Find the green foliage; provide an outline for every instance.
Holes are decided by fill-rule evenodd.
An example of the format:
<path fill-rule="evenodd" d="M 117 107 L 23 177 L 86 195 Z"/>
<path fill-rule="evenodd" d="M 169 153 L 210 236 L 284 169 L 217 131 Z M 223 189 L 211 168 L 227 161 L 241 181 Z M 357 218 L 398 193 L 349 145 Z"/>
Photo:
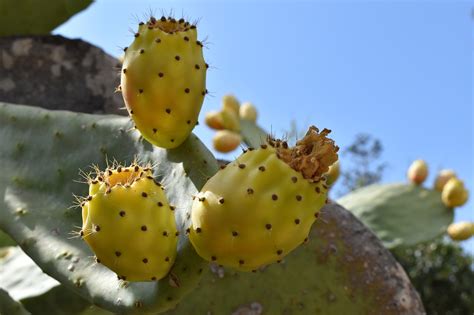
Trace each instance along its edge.
<path fill-rule="evenodd" d="M 461 247 L 456 243 L 445 241 L 441 239 L 431 243 L 421 244 L 410 248 L 393 250 L 392 252 L 396 258 L 404 268 L 418 291 L 422 299 L 428 314 L 433 315 L 455 315 L 474 314 L 474 257 L 463 251 Z"/>
<path fill-rule="evenodd" d="M 353 143 L 352 143 L 342 151 L 342 156 L 347 157 L 349 163 L 344 163 L 341 169 L 342 184 L 346 191 L 349 192 L 359 188 L 380 182 L 382 178 L 386 165 L 385 163 L 376 163 L 383 151 L 383 147 L 381 141 L 367 134 L 358 134 Z"/>
<path fill-rule="evenodd" d="M 337 202 L 353 213 L 368 227 L 374 232 L 387 248 L 394 248 L 398 246 L 410 246 L 431 240 L 445 233 L 447 227 L 453 221 L 454 213 L 442 203 L 441 196 L 439 192 L 414 185 L 404 184 L 376 184 L 358 189 L 341 198 Z"/>
<path fill-rule="evenodd" d="M 208 177 L 217 171 L 217 162 L 196 136 L 192 135 L 179 148 L 172 150 L 154 148 L 140 140 L 137 132 L 127 132 L 131 126 L 129 120 L 123 117 L 80 114 L 63 111 L 51 111 L 25 106 L 0 104 L 0 142 L 2 146 L 0 158 L 3 169 L 0 175 L 0 225 L 45 272 L 90 302 L 115 312 L 123 313 L 163 311 L 177 304 L 181 298 L 196 286 L 205 263 L 195 252 L 188 240 L 185 231 L 190 224 L 189 213 L 193 195 L 203 186 Z M 70 207 L 74 202 L 73 194 L 87 196 L 87 185 L 78 182 L 79 169 L 87 171 L 88 166 L 95 163 L 103 170 L 108 157 L 130 164 L 136 155 L 140 161 L 156 164 L 155 176 L 166 188 L 166 193 L 171 204 L 176 206 L 176 218 L 180 235 L 176 262 L 171 272 L 174 282 L 167 277 L 157 282 L 131 283 L 119 281 L 113 272 L 93 260 L 93 253 L 79 237 L 73 237 L 73 231 L 77 232 L 82 221 L 80 211 Z"/>
<path fill-rule="evenodd" d="M 92 2 L 92 0 L 49 0 L 45 1 L 33 0 L 0 0 L 0 10 L 1 14 L 0 25 L 0 36 L 15 35 L 44 34 L 48 34 L 58 26 L 66 21 L 72 16 L 88 7 Z"/>
<path fill-rule="evenodd" d="M 6 246 L 12 246 L 16 245 L 15 241 L 5 233 L 4 232 L 0 230 L 0 248 Z"/>

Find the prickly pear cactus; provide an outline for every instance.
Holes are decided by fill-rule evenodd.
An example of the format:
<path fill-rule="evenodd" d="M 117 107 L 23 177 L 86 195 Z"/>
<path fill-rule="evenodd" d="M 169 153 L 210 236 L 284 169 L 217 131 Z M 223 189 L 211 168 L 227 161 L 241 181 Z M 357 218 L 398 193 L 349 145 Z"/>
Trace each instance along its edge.
<path fill-rule="evenodd" d="M 417 185 L 405 184 L 374 184 L 354 191 L 336 201 L 353 213 L 377 235 L 388 249 L 400 246 L 409 246 L 428 241 L 442 235 L 453 220 L 454 212 L 442 203 L 441 194 L 437 191 L 424 188 Z"/>
<path fill-rule="evenodd" d="M 116 165 L 109 167 L 104 171 L 96 170 L 94 175 L 88 175 L 89 195 L 79 199 L 81 204 L 83 225 L 80 231 L 80 235 L 94 251 L 96 262 L 104 265 L 116 272 L 119 279 L 131 281 L 155 281 L 166 276 L 174 263 L 176 256 L 176 250 L 179 233 L 177 229 L 173 212 L 176 208 L 169 204 L 162 185 L 153 178 L 150 164 L 144 167 L 135 162 L 131 166 Z"/>
<path fill-rule="evenodd" d="M 121 90 L 130 115 L 138 129 L 146 140 L 157 146 L 165 148 L 175 148 L 185 141 L 197 123 L 198 116 L 205 96 L 207 92 L 205 82 L 208 65 L 204 61 L 202 50 L 204 45 L 197 38 L 197 28 L 183 19 L 177 20 L 163 17 L 158 20 L 152 17 L 147 23 L 140 23 L 139 28 L 132 43 L 125 51 L 121 77 Z"/>
<path fill-rule="evenodd" d="M 273 264 L 254 273 L 243 273 L 220 267 L 216 264 L 211 265 L 211 272 L 207 272 L 197 289 L 189 295 L 174 309 L 165 313 L 169 315 L 194 314 L 311 314 L 338 315 L 344 314 L 359 315 L 418 315 L 425 314 L 421 301 L 402 268 L 374 235 L 350 213 L 338 205 L 327 205 L 322 209 L 320 217 L 312 227 L 308 242 L 291 253 L 279 264 Z"/>
<path fill-rule="evenodd" d="M 0 228 L 12 237 L 33 260 L 48 274 L 92 303 L 116 313 L 160 312 L 173 307 L 182 297 L 196 286 L 205 265 L 204 261 L 196 254 L 184 233 L 189 224 L 191 198 L 217 170 L 217 163 L 210 153 L 195 136 L 191 135 L 179 148 L 172 150 L 159 149 L 142 142 L 137 132 L 127 132 L 130 128 L 129 119 L 120 117 L 82 114 L 62 111 L 51 111 L 19 105 L 0 104 L 0 140 L 2 147 L 0 158 L 2 169 L 0 177 Z M 165 192 L 170 204 L 175 206 L 176 224 L 180 232 L 176 260 L 168 276 L 159 281 L 131 283 L 121 280 L 109 269 L 95 262 L 93 253 L 82 240 L 74 235 L 82 223 L 80 210 L 70 207 L 74 202 L 73 194 L 81 196 L 87 195 L 87 187 L 79 182 L 78 169 L 87 170 L 88 165 L 97 164 L 100 169 L 106 168 L 106 161 L 112 157 L 123 163 L 131 163 L 136 155 L 140 161 L 157 165 L 153 177 L 168 188 Z"/>
<path fill-rule="evenodd" d="M 263 265 L 279 261 L 304 241 L 321 208 L 326 202 L 327 187 L 321 177 L 337 159 L 337 148 L 332 140 L 327 137 L 329 131 L 325 129 L 320 134 L 318 128 L 312 127 L 304 138 L 293 148 L 289 148 L 286 142 L 270 140 L 268 145 L 263 145 L 259 148 L 247 151 L 212 177 L 194 199 L 192 210 L 192 226 L 190 232 L 190 239 L 197 251 L 204 259 L 245 271 L 255 270 Z"/>

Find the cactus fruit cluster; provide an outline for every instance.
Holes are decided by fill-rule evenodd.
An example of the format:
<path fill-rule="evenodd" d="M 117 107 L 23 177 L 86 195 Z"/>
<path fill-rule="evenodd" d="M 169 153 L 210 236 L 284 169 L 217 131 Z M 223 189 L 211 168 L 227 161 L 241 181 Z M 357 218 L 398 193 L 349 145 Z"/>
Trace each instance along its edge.
<path fill-rule="evenodd" d="M 327 187 L 322 176 L 337 159 L 338 148 L 331 139 L 326 138 L 330 131 L 326 129 L 320 132 L 317 128 L 311 127 L 305 137 L 297 142 L 296 146 L 290 149 L 285 141 L 269 139 L 268 143 L 258 148 L 248 150 L 213 176 L 194 199 L 192 211 L 192 226 L 190 230 L 190 240 L 203 259 L 240 270 L 251 271 L 268 264 L 280 261 L 289 253 L 305 241 L 312 225 L 318 216 L 319 211 L 326 201 Z"/>
<path fill-rule="evenodd" d="M 176 148 L 185 141 L 198 121 L 198 116 L 207 92 L 206 85 L 206 73 L 208 66 L 203 57 L 203 43 L 197 39 L 197 26 L 182 19 L 177 20 L 171 17 L 158 19 L 151 17 L 147 23 L 140 23 L 133 42 L 126 48 L 121 73 L 121 89 L 127 109 L 137 128 L 145 139 L 157 146 L 165 148 Z"/>
<path fill-rule="evenodd" d="M 250 102 L 246 102 L 241 105 L 239 101 L 234 95 L 229 94 L 222 97 L 222 109 L 219 111 L 212 111 L 207 113 L 205 117 L 205 121 L 208 126 L 217 131 L 213 138 L 213 146 L 216 151 L 224 153 L 228 153 L 238 148 L 242 140 L 250 146 L 257 146 L 266 139 L 266 133 L 260 132 L 256 132 L 262 137 L 261 141 L 253 142 L 250 143 L 246 137 L 248 133 L 248 127 L 253 125 L 254 127 L 250 133 L 254 133 L 254 130 L 259 130 L 256 127 L 257 111 L 254 105 Z"/>
<path fill-rule="evenodd" d="M 105 265 L 116 273 L 119 279 L 131 281 L 156 281 L 167 275 L 176 258 L 178 233 L 173 212 L 174 207 L 170 205 L 164 191 L 164 187 L 153 178 L 152 170 L 150 166 L 141 167 L 137 162 L 130 166 L 114 165 L 102 172 L 97 169 L 94 176 L 88 176 L 89 190 L 89 195 L 81 199 L 83 225 L 80 234 L 83 239 L 94 251 L 96 262 Z"/>

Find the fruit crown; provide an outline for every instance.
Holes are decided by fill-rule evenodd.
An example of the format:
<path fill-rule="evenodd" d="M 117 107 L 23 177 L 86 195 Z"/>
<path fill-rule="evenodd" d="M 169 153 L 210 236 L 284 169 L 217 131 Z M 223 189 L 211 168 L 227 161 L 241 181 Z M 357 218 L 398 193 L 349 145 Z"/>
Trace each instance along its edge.
<path fill-rule="evenodd" d="M 332 164 L 338 160 L 338 155 L 339 147 L 335 145 L 333 140 L 326 137 L 332 131 L 324 128 L 320 133 L 318 127 L 311 126 L 304 137 L 301 140 L 297 141 L 295 146 L 289 148 L 285 141 L 269 138 L 268 143 L 276 149 L 277 157 L 287 163 L 290 167 L 303 175 L 303 177 L 311 182 L 318 182 L 329 169 Z"/>

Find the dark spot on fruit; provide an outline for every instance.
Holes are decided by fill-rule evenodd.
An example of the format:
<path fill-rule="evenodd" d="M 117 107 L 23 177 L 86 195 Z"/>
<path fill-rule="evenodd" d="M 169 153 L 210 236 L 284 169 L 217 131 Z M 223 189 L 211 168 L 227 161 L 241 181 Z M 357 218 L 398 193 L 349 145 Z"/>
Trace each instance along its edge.
<path fill-rule="evenodd" d="M 278 250 L 277 251 L 277 255 L 280 255 L 284 252 L 280 249 Z"/>
<path fill-rule="evenodd" d="M 267 145 L 266 144 L 262 144 L 260 147 L 263 149 L 266 149 L 267 147 Z"/>
<path fill-rule="evenodd" d="M 148 226 L 144 225 L 142 226 L 141 227 L 142 232 L 143 231 L 147 231 L 147 227 Z"/>
<path fill-rule="evenodd" d="M 170 139 L 171 143 L 172 142 L 176 141 L 174 139 Z"/>
<path fill-rule="evenodd" d="M 161 79 L 164 75 L 161 71 L 159 74 L 158 72 L 158 75 Z"/>
<path fill-rule="evenodd" d="M 157 132 L 157 128 L 153 128 L 153 133 L 156 133 Z"/>
<path fill-rule="evenodd" d="M 169 301 L 173 300 L 172 299 L 172 297 L 168 296 L 167 299 Z"/>
<path fill-rule="evenodd" d="M 121 252 L 120 251 L 116 251 L 115 254 L 118 258 L 119 257 L 121 256 Z"/>
<path fill-rule="evenodd" d="M 143 89 L 139 89 L 139 93 L 142 94 L 143 93 Z"/>
<path fill-rule="evenodd" d="M 297 182 L 297 177 L 293 176 L 294 177 L 291 177 L 292 182 L 295 183 Z"/>
<path fill-rule="evenodd" d="M 95 259 L 96 263 L 101 263 L 101 260 L 100 259 L 96 257 Z"/>
<path fill-rule="evenodd" d="M 205 63 L 206 69 L 210 68 L 209 67 L 209 64 L 207 63 Z"/>
<path fill-rule="evenodd" d="M 211 260 L 214 261 L 218 260 L 217 259 L 216 256 L 211 256 Z"/>
<path fill-rule="evenodd" d="M 128 47 L 124 47 L 123 50 L 125 53 L 127 51 Z"/>
<path fill-rule="evenodd" d="M 136 38 L 140 36 L 140 34 L 139 33 L 135 33 L 134 36 Z"/>
<path fill-rule="evenodd" d="M 155 277 L 151 277 L 152 282 L 153 281 L 156 281 L 157 278 Z"/>
<path fill-rule="evenodd" d="M 189 93 L 190 91 L 190 89 L 189 88 L 185 88 L 185 93 Z"/>
<path fill-rule="evenodd" d="M 242 265 L 244 264 L 244 260 L 240 259 L 242 260 L 239 260 L 239 264 Z"/>
<path fill-rule="evenodd" d="M 202 229 L 199 227 L 197 228 L 196 229 L 196 233 L 201 233 Z"/>
<path fill-rule="evenodd" d="M 165 260 L 167 262 L 169 262 L 170 258 L 169 260 L 169 257 L 166 257 Z"/>
<path fill-rule="evenodd" d="M 296 195 L 296 199 L 297 201 L 301 201 L 302 200 L 302 196 L 300 195 Z"/>
<path fill-rule="evenodd" d="M 157 43 L 161 43 L 161 39 L 160 38 L 156 38 L 158 39 L 155 39 L 156 44 Z"/>
<path fill-rule="evenodd" d="M 237 166 L 241 169 L 243 169 L 247 166 L 244 164 L 240 164 Z"/>
<path fill-rule="evenodd" d="M 168 232 L 166 231 L 165 231 L 161 234 L 166 237 L 168 236 Z"/>
<path fill-rule="evenodd" d="M 145 258 L 141 261 L 146 264 L 147 262 L 148 264 L 148 259 L 146 258 Z"/>
<path fill-rule="evenodd" d="M 171 211 L 173 211 L 177 208 L 174 206 L 173 206 L 170 205 L 169 207 Z"/>
<path fill-rule="evenodd" d="M 233 231 L 232 234 L 234 237 L 237 236 L 238 236 L 238 232 L 237 231 Z"/>
<path fill-rule="evenodd" d="M 180 60 L 180 56 L 176 55 L 175 58 L 175 60 L 179 61 Z"/>
<path fill-rule="evenodd" d="M 199 70 L 200 68 L 201 67 L 197 64 L 195 64 L 195 69 Z"/>
<path fill-rule="evenodd" d="M 320 193 L 320 188 L 318 187 L 316 187 L 315 190 L 317 193 Z"/>
<path fill-rule="evenodd" d="M 94 228 L 96 232 L 99 232 L 101 229 L 99 225 L 95 225 L 95 228 Z"/>
<path fill-rule="evenodd" d="M 278 260 L 275 262 L 280 263 L 281 263 L 281 260 Z"/>
<path fill-rule="evenodd" d="M 218 202 L 221 204 L 225 203 L 224 202 L 224 198 L 219 198 Z"/>
<path fill-rule="evenodd" d="M 140 22 L 139 25 L 140 26 L 144 25 L 144 22 Z"/>
<path fill-rule="evenodd" d="M 190 228 L 187 228 L 185 232 L 187 233 L 185 234 L 189 234 L 190 232 Z"/>
<path fill-rule="evenodd" d="M 167 114 L 170 114 L 171 113 L 171 109 L 169 108 L 168 108 L 165 110 Z"/>
<path fill-rule="evenodd" d="M 166 20 L 166 19 L 163 15 L 160 20 L 163 22 L 167 21 Z"/>
<path fill-rule="evenodd" d="M 119 173 L 122 171 L 122 167 L 118 167 L 117 170 L 118 174 Z"/>
<path fill-rule="evenodd" d="M 193 25 L 189 28 L 194 29 L 196 29 L 196 27 L 197 26 Z"/>
<path fill-rule="evenodd" d="M 254 192 L 255 191 L 251 188 L 248 188 L 247 191 L 248 194 L 253 194 Z"/>
<path fill-rule="evenodd" d="M 160 208 L 161 206 L 162 208 L 163 204 L 162 202 L 158 202 L 157 204 Z"/>
<path fill-rule="evenodd" d="M 186 41 L 189 41 L 189 37 L 185 36 L 184 37 L 183 39 Z"/>
<path fill-rule="evenodd" d="M 81 229 L 80 234 L 81 237 L 84 236 L 84 233 Z"/>
<path fill-rule="evenodd" d="M 204 271 L 203 270 L 201 267 L 198 271 L 198 274 L 200 274 Z"/>
<path fill-rule="evenodd" d="M 122 218 L 123 217 L 126 215 L 126 212 L 122 210 L 122 211 L 119 212 L 119 214 Z"/>
<path fill-rule="evenodd" d="M 138 172 L 139 170 L 139 166 L 135 166 L 134 169 L 135 172 Z"/>
<path fill-rule="evenodd" d="M 316 212 L 314 215 L 315 218 L 318 218 L 319 216 L 319 212 Z"/>
<path fill-rule="evenodd" d="M 145 51 L 146 50 L 142 49 L 140 50 L 140 54 L 143 54 Z"/>
<path fill-rule="evenodd" d="M 141 196 L 142 195 L 143 198 L 144 196 L 146 198 L 148 196 L 146 192 L 142 192 Z"/>
<path fill-rule="evenodd" d="M 258 169 L 263 172 L 264 170 L 265 172 L 265 167 L 264 166 L 260 166 Z"/>
<path fill-rule="evenodd" d="M 272 225 L 268 223 L 265 225 L 265 226 L 267 230 L 270 230 L 272 227 Z"/>
<path fill-rule="evenodd" d="M 92 196 L 90 195 L 88 196 L 87 196 L 86 200 L 89 201 L 93 200 L 92 199 Z"/>
<path fill-rule="evenodd" d="M 178 235 L 180 234 L 178 230 L 175 234 L 175 236 L 180 236 Z"/>
<path fill-rule="evenodd" d="M 300 223 L 300 219 L 296 219 L 294 220 L 295 224 L 299 225 L 298 224 Z"/>
<path fill-rule="evenodd" d="M 127 69 L 125 67 L 123 70 L 124 75 L 127 71 Z"/>
<path fill-rule="evenodd" d="M 272 194 L 272 200 L 276 201 L 278 198 L 279 197 L 275 194 Z"/>

